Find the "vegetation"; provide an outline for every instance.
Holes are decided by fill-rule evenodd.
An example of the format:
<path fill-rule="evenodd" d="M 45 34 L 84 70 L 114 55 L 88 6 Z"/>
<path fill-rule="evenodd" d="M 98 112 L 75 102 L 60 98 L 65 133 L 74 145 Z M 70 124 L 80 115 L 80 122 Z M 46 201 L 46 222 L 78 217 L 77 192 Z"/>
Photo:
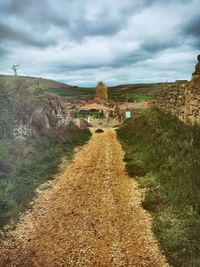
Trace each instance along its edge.
<path fill-rule="evenodd" d="M 127 120 L 118 131 L 118 136 L 122 143 L 126 153 L 125 158 L 128 173 L 138 181 L 140 186 L 146 189 L 145 197 L 143 203 L 144 208 L 150 211 L 154 219 L 154 230 L 169 261 L 174 267 L 195 267 L 200 266 L 200 193 L 200 174 L 200 127 L 187 125 L 170 115 L 167 115 L 156 109 L 151 109 L 138 116 Z"/>
<path fill-rule="evenodd" d="M 152 100 L 161 88 L 163 88 L 163 83 L 159 83 L 157 84 L 134 84 L 122 85 L 110 87 L 108 87 L 108 98 L 109 100 L 120 101 L 126 101 L 133 102 L 133 101 L 137 102 L 147 100 Z M 76 100 L 80 99 L 84 100 L 93 99 L 95 95 L 95 88 L 73 87 L 72 87 L 67 90 L 63 90 L 52 88 L 49 89 L 48 92 L 53 93 L 65 98 L 65 99 Z"/>
<path fill-rule="evenodd" d="M 17 76 L 21 80 L 27 84 L 29 89 L 39 86 L 45 87 L 47 92 L 51 94 L 55 94 L 67 100 L 73 101 L 74 100 L 84 100 L 93 99 L 95 95 L 95 87 L 85 87 L 71 86 L 67 84 L 47 79 L 39 78 L 35 77 L 21 76 Z M 108 92 L 109 100 L 124 101 L 137 101 L 135 102 L 146 100 L 150 100 L 155 97 L 155 96 L 161 88 L 163 88 L 164 83 L 154 83 L 150 84 L 146 83 L 147 84 L 124 84 L 116 86 L 108 87 Z M 14 76 L 4 75 L 0 75 L 0 83 L 7 83 L 14 84 L 16 77 Z"/>
<path fill-rule="evenodd" d="M 89 139 L 90 135 L 89 130 L 79 130 L 74 124 L 70 124 L 65 127 L 61 127 L 58 129 L 43 130 L 23 141 L 16 140 L 13 136 L 13 127 L 16 121 L 20 121 L 27 122 L 37 108 L 46 105 L 47 89 L 43 86 L 39 85 L 34 87 L 28 87 L 26 81 L 17 77 L 14 83 L 0 84 L 0 229 L 12 219 L 17 220 L 19 214 L 26 209 L 34 196 L 38 186 L 48 180 L 53 178 L 53 174 L 57 171 L 59 165 L 62 157 L 67 156 L 69 159 L 73 154 L 73 149 L 77 146 L 84 144 Z"/>
<path fill-rule="evenodd" d="M 87 88 L 71 87 L 71 88 L 67 90 L 63 90 L 54 88 L 49 88 L 48 91 L 50 93 L 56 94 L 65 99 L 70 100 L 84 100 L 93 99 L 95 95 L 95 89 L 93 88 Z"/>
<path fill-rule="evenodd" d="M 154 98 L 161 88 L 163 88 L 164 83 L 155 83 L 151 84 L 128 84 L 120 85 L 112 87 L 109 87 L 109 99 L 120 101 L 127 101 L 131 102 L 135 101 L 135 102 L 151 100 Z"/>
<path fill-rule="evenodd" d="M 12 69 L 14 73 L 14 76 L 17 76 L 17 71 L 19 67 L 19 65 L 12 65 Z"/>
<path fill-rule="evenodd" d="M 38 77 L 21 76 L 17 75 L 17 78 L 26 83 L 28 88 L 33 88 L 37 86 L 42 86 L 48 88 L 53 88 L 57 90 L 58 88 L 61 92 L 63 90 L 67 90 L 73 88 L 73 87 L 67 84 L 61 82 L 53 81 L 55 80 L 46 79 Z M 9 85 L 9 86 L 14 85 L 16 80 L 16 76 L 6 75 L 0 75 L 0 83 L 3 83 Z"/>
<path fill-rule="evenodd" d="M 0 146 L 0 219 L 0 227 L 2 227 L 12 219 L 16 220 L 20 212 L 23 212 L 29 205 L 32 199 L 35 195 L 35 191 L 38 186 L 48 180 L 51 179 L 58 169 L 62 157 L 67 156 L 69 159 L 73 154 L 73 149 L 77 146 L 84 144 L 88 140 L 90 135 L 89 130 L 79 130 L 72 124 L 56 131 L 52 129 L 45 132 L 40 136 L 36 136 L 34 139 L 24 142 L 13 140 L 8 143 L 2 142 Z"/>

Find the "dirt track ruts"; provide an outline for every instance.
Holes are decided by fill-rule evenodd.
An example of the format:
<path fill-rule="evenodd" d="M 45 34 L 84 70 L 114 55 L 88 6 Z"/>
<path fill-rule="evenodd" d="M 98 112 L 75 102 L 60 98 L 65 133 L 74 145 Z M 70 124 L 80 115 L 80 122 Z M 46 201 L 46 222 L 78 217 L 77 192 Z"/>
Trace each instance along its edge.
<path fill-rule="evenodd" d="M 105 129 L 104 133 L 99 134 L 95 133 L 90 140 L 76 155 L 72 163 L 64 168 L 50 188 L 43 191 L 36 199 L 32 210 L 23 216 L 15 231 L 10 233 L 10 239 L 3 244 L 0 253 L 0 266 L 12 266 L 29 267 L 36 266 L 40 267 L 63 266 L 90 267 L 137 266 L 162 267 L 169 266 L 165 260 L 152 233 L 150 215 L 141 208 L 141 197 L 136 183 L 128 177 L 125 171 L 123 160 L 123 152 L 113 129 Z"/>

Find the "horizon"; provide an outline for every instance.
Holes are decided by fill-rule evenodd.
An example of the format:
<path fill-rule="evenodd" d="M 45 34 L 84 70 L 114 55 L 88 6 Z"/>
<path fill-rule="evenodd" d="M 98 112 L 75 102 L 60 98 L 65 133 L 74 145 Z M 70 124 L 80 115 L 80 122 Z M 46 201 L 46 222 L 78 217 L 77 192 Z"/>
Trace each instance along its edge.
<path fill-rule="evenodd" d="M 63 81 L 55 80 L 50 78 L 34 76 L 22 75 L 17 75 L 17 77 L 22 78 L 30 78 L 41 79 L 50 80 L 54 82 L 58 82 L 63 83 L 70 86 L 75 87 L 86 88 L 91 89 L 95 89 L 95 88 L 99 81 L 95 84 L 91 86 L 90 85 L 80 86 L 79 86 L 75 84 L 70 84 L 66 83 Z M 125 83 L 113 84 L 109 84 L 103 81 L 106 87 L 114 87 L 128 85 L 140 85 L 145 84 L 143 85 L 152 84 L 159 84 L 170 83 L 174 83 L 177 81 L 173 81 L 157 82 L 151 82 L 153 83 L 145 82 Z M 16 77 L 12 74 L 6 74 L 0 73 L 0 76 L 3 76 Z M 188 79 L 187 81 L 189 81 Z"/>
<path fill-rule="evenodd" d="M 55 2 L 51 0 L 38 1 L 12 0 L 2 0 L 0 4 L 0 54 L 1 60 L 0 73 L 7 75 L 12 75 L 11 65 L 15 64 L 19 65 L 18 75 L 42 77 L 81 87 L 94 87 L 99 80 L 103 80 L 107 86 L 113 86 L 121 84 L 128 84 L 170 82 L 178 80 L 190 80 L 196 61 L 196 57 L 200 52 L 200 36 L 199 25 L 200 21 L 199 0 L 190 1 L 182 0 L 169 1 L 165 3 L 159 0 L 144 0 L 140 2 L 128 0 L 122 2 L 89 0 L 84 1 L 76 0 L 70 3 L 62 0 Z"/>

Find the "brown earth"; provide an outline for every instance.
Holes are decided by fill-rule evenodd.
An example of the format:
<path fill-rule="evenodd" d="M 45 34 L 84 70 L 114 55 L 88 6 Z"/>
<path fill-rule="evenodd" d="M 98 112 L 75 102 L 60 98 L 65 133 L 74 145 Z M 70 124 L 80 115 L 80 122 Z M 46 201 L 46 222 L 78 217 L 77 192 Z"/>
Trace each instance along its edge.
<path fill-rule="evenodd" d="M 23 216 L 15 231 L 10 232 L 10 238 L 3 243 L 0 254 L 0 266 L 41 267 L 61 266 L 92 267 L 118 267 L 123 266 L 140 267 L 144 266 L 155 267 L 169 267 L 165 260 L 152 233 L 150 216 L 141 206 L 141 197 L 136 183 L 128 177 L 125 171 L 123 160 L 123 152 L 113 129 L 105 129 L 104 133 L 94 133 L 90 141 L 76 155 L 72 163 L 64 168 L 49 188 L 40 193 L 35 202 L 32 210 Z"/>

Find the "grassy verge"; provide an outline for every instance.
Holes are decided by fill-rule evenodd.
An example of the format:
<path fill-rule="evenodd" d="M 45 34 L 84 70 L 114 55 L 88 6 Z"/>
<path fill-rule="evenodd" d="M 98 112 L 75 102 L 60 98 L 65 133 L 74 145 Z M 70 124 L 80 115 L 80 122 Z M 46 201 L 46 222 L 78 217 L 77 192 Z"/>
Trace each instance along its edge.
<path fill-rule="evenodd" d="M 34 138 L 28 141 L 20 142 L 15 140 L 4 142 L 2 140 L 0 147 L 0 165 L 1 169 L 0 184 L 0 229 L 12 219 L 17 220 L 19 214 L 28 208 L 29 204 L 35 195 L 36 189 L 38 186 L 48 180 L 52 179 L 57 170 L 63 156 L 72 157 L 73 153 L 75 147 L 82 145 L 89 139 L 90 135 L 89 130 L 80 130 L 72 124 L 62 128 L 55 130 L 52 129 L 45 132 L 41 135 Z"/>
<path fill-rule="evenodd" d="M 130 176 L 135 177 L 141 187 L 146 188 L 145 198 L 143 204 L 144 208 L 150 211 L 154 219 L 154 231 L 159 240 L 161 245 L 164 250 L 169 261 L 174 267 L 200 267 L 200 173 L 200 127 L 185 125 L 177 119 L 165 114 L 155 109 L 151 109 L 134 118 L 127 120 L 118 131 L 118 136 L 121 141 L 126 153 L 125 158 L 128 172 Z"/>

